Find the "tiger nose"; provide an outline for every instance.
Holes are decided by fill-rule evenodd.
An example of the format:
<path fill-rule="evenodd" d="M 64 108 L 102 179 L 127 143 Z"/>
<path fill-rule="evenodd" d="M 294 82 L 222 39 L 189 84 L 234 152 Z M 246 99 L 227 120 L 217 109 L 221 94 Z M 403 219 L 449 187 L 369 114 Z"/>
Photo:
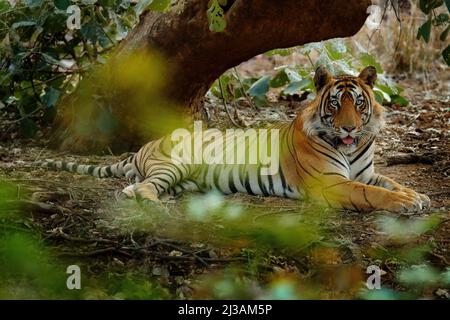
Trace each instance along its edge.
<path fill-rule="evenodd" d="M 341 128 L 348 132 L 352 132 L 355 128 L 354 126 L 344 126 Z"/>

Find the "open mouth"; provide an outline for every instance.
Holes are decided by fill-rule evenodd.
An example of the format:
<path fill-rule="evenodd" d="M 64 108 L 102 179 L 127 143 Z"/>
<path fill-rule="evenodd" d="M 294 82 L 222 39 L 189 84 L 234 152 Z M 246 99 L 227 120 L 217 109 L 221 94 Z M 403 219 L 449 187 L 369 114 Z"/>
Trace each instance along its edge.
<path fill-rule="evenodd" d="M 355 142 L 355 138 L 351 137 L 352 136 L 348 136 L 344 138 L 341 138 L 341 142 L 342 140 L 343 144 L 348 145 L 350 145 L 354 143 Z"/>

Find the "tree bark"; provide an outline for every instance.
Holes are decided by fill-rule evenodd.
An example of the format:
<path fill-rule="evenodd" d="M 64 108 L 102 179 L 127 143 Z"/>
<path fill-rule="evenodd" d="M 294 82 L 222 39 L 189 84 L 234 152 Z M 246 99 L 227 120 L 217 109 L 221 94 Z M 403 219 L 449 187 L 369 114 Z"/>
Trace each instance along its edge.
<path fill-rule="evenodd" d="M 338 37 L 346 37 L 354 35 L 363 25 L 367 16 L 366 9 L 371 4 L 370 0 L 245 0 L 229 0 L 224 10 L 227 23 L 226 31 L 218 34 L 209 30 L 206 12 L 209 0 L 189 0 L 180 2 L 166 13 L 148 11 L 142 15 L 139 23 L 120 46 L 114 59 L 118 59 L 138 49 L 158 50 L 164 56 L 170 70 L 164 92 L 175 104 L 180 117 L 192 116 L 196 118 L 201 118 L 202 103 L 203 97 L 215 79 L 228 69 L 257 55 L 276 48 L 285 48 Z M 131 130 L 121 135 L 123 141 L 115 141 L 115 151 L 129 148 L 129 141 L 134 141 L 136 146 L 145 142 Z M 69 142 L 70 148 L 74 150 L 74 145 Z M 101 143 L 108 143 L 108 139 Z"/>

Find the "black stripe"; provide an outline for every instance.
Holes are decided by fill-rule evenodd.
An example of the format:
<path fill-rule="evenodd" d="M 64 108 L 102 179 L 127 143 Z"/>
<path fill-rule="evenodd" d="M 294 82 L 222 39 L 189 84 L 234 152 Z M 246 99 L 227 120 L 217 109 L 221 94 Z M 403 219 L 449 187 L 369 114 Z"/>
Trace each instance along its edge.
<path fill-rule="evenodd" d="M 181 181 L 177 178 L 176 172 L 175 172 L 169 168 L 162 168 L 160 169 L 155 169 L 159 172 L 162 171 L 162 173 L 166 172 L 165 174 L 171 177 L 173 185 L 174 185 Z"/>
<path fill-rule="evenodd" d="M 243 164 L 242 163 L 239 167 L 238 175 L 239 177 L 239 181 L 242 186 L 244 186 L 245 182 L 245 165 Z"/>
<path fill-rule="evenodd" d="M 331 147 L 332 148 L 329 148 L 313 140 L 308 141 L 308 145 L 309 144 L 312 146 L 310 142 L 310 141 L 316 145 L 317 145 L 323 148 L 332 153 L 336 153 L 340 155 L 344 161 L 347 166 L 348 170 L 350 168 L 350 164 L 348 161 L 346 156 L 340 151 L 336 149 L 335 148 L 330 142 L 324 139 L 324 137 L 320 137 L 321 140 L 324 141 L 327 145 Z"/>
<path fill-rule="evenodd" d="M 324 155 L 332 160 L 336 162 L 346 169 L 350 169 L 347 166 L 337 159 L 319 150 L 315 148 L 311 145 L 312 148 L 316 151 Z"/>
<path fill-rule="evenodd" d="M 252 189 L 249 181 L 249 174 L 248 169 L 245 174 L 245 187 L 248 193 L 248 194 L 252 195 L 256 195 L 255 194 Z"/>
<path fill-rule="evenodd" d="M 374 185 L 378 185 L 380 177 L 379 174 L 377 177 Z"/>
<path fill-rule="evenodd" d="M 261 167 L 258 167 L 258 174 L 257 172 L 258 183 L 259 187 L 262 192 L 264 196 L 269 196 L 269 194 L 266 189 L 265 186 L 262 181 L 262 176 L 260 170 L 261 172 Z"/>
<path fill-rule="evenodd" d="M 153 171 L 152 172 L 152 176 L 156 176 L 163 175 L 169 177 L 172 181 L 172 183 L 170 184 L 175 184 L 177 182 L 176 177 L 173 177 L 173 172 L 170 171 L 166 169 L 157 169 Z"/>
<path fill-rule="evenodd" d="M 234 178 L 233 169 L 234 169 L 233 166 L 229 172 L 228 177 L 228 181 L 229 189 L 230 189 L 232 193 L 235 193 L 239 191 L 237 190 L 234 182 Z"/>
<path fill-rule="evenodd" d="M 314 179 L 318 181 L 320 181 L 320 179 L 319 179 L 308 171 L 308 170 L 305 169 L 298 159 L 296 159 L 298 164 L 303 171 Z"/>
<path fill-rule="evenodd" d="M 160 194 L 162 193 L 167 189 L 165 188 L 158 183 L 154 182 L 151 183 L 155 186 L 155 188 L 159 195 Z"/>
<path fill-rule="evenodd" d="M 373 161 L 370 161 L 364 168 L 359 171 L 355 177 L 356 180 L 365 170 L 366 170 L 372 165 Z"/>
<path fill-rule="evenodd" d="M 223 191 L 220 186 L 219 175 L 220 177 L 220 170 L 217 174 L 217 171 L 219 167 L 217 164 L 213 169 L 213 182 L 216 188 L 223 193 Z"/>
<path fill-rule="evenodd" d="M 272 176 L 270 175 L 268 175 L 269 189 L 269 191 L 272 193 L 270 194 L 275 194 L 273 182 Z"/>
<path fill-rule="evenodd" d="M 113 176 L 112 169 L 111 171 L 111 166 L 107 166 L 106 168 L 105 166 L 105 170 L 108 177 L 109 177 Z"/>
<path fill-rule="evenodd" d="M 285 197 L 287 197 L 286 190 L 286 183 L 284 175 L 282 169 L 281 165 L 279 168 L 279 172 L 282 185 L 283 191 L 284 198 Z"/>
<path fill-rule="evenodd" d="M 356 203 L 355 205 L 351 198 L 351 195 L 349 195 L 349 199 L 352 206 L 354 207 L 355 211 L 360 211 L 360 210 L 356 205 Z"/>
<path fill-rule="evenodd" d="M 160 147 L 159 152 L 165 157 L 171 159 L 171 155 L 168 155 L 165 151 L 163 147 Z"/>
<path fill-rule="evenodd" d="M 296 162 L 300 167 L 300 168 L 313 178 L 318 181 L 320 180 L 314 176 L 308 171 L 305 169 L 298 159 L 295 152 L 291 150 L 291 144 L 288 144 L 288 150 L 291 156 Z M 301 177 L 301 175 L 298 171 L 298 167 L 296 165 L 296 171 L 298 176 Z M 292 139 L 293 141 L 293 136 Z"/>
<path fill-rule="evenodd" d="M 323 188 L 326 189 L 332 188 L 339 185 L 346 184 L 350 183 L 352 181 L 348 180 L 346 181 L 339 182 L 325 187 Z"/>
<path fill-rule="evenodd" d="M 328 201 L 327 197 L 326 197 L 324 192 L 325 190 L 325 188 L 323 188 L 322 191 L 322 195 L 326 202 L 329 207 L 332 207 L 330 202 Z"/>
<path fill-rule="evenodd" d="M 184 179 L 183 178 L 183 173 L 180 168 L 176 165 L 172 163 L 168 162 L 164 164 L 167 165 L 168 165 L 174 168 L 178 172 L 180 176 L 180 180 Z"/>
<path fill-rule="evenodd" d="M 371 208 L 375 208 L 368 200 L 366 193 L 366 189 L 364 187 L 363 189 L 363 194 L 365 201 L 369 204 Z"/>
<path fill-rule="evenodd" d="M 374 141 L 374 139 L 372 139 L 367 145 L 362 152 L 358 154 L 355 158 L 350 161 L 350 165 L 352 165 L 354 163 L 364 155 L 372 145 Z"/>
<path fill-rule="evenodd" d="M 137 170 L 138 174 L 142 177 L 144 177 L 144 176 L 139 169 L 138 165 L 137 164 L 137 158 L 138 157 L 134 156 L 133 161 L 134 168 Z M 119 168 L 119 165 L 117 165 L 117 172 Z"/>
<path fill-rule="evenodd" d="M 88 167 L 88 172 L 87 170 L 88 174 L 93 175 L 93 172 L 95 168 L 96 167 L 91 165 L 89 166 Z"/>
<path fill-rule="evenodd" d="M 325 172 L 321 174 L 326 175 L 333 175 L 340 176 L 346 179 L 347 179 L 349 178 L 339 173 L 335 172 Z"/>
<path fill-rule="evenodd" d="M 159 177 L 154 177 L 154 179 L 160 180 L 160 181 L 165 183 L 169 186 L 167 187 L 168 189 L 171 185 L 171 183 L 167 180 L 158 176 Z"/>

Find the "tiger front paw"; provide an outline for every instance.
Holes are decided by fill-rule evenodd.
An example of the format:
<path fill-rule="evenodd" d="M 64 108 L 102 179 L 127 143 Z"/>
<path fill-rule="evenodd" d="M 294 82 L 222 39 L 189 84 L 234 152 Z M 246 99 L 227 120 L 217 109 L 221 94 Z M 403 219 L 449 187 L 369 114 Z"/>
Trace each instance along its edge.
<path fill-rule="evenodd" d="M 421 208 L 422 209 L 426 209 L 430 208 L 431 201 L 430 199 L 427 195 L 419 193 L 410 188 L 402 187 L 402 188 L 398 190 L 398 191 L 409 195 L 415 199 L 420 202 Z"/>
<path fill-rule="evenodd" d="M 405 214 L 408 213 L 416 213 L 422 210 L 429 208 L 430 204 L 430 200 L 429 197 L 423 194 L 420 194 L 411 189 L 405 188 L 399 191 L 395 191 L 391 192 L 389 197 L 384 205 L 384 209 L 393 212 Z"/>

